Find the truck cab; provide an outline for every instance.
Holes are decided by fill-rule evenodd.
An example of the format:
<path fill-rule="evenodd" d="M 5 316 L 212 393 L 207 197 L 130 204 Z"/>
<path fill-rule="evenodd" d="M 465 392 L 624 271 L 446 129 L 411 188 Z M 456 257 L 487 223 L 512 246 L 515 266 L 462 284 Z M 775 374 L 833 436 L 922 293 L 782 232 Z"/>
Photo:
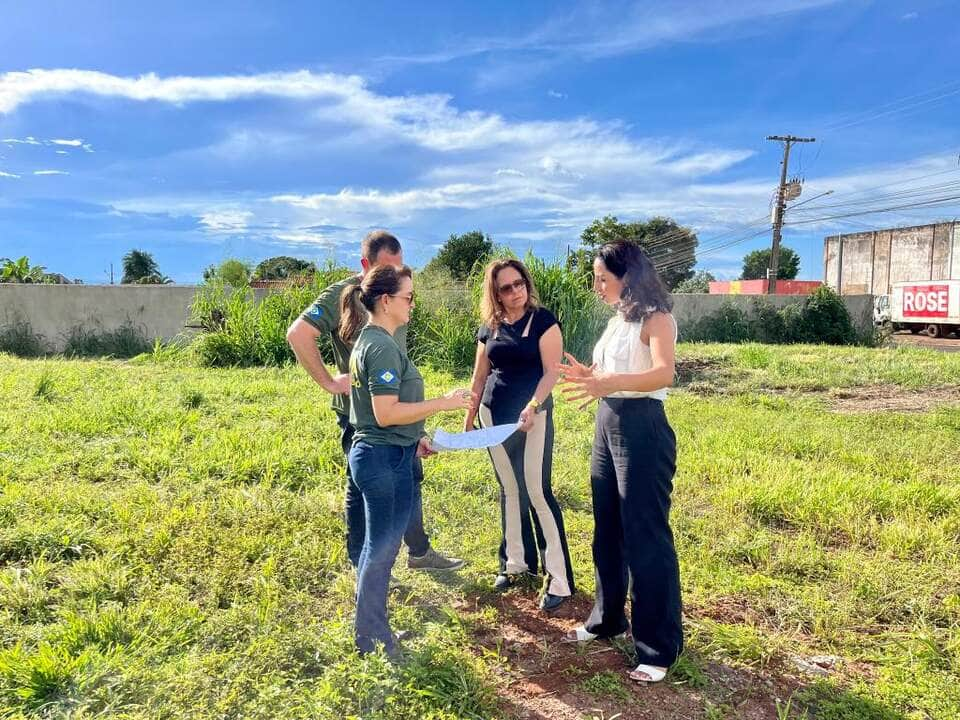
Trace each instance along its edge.
<path fill-rule="evenodd" d="M 876 327 L 880 327 L 888 325 L 891 321 L 890 300 L 890 296 L 885 294 L 883 295 L 878 295 L 874 297 L 873 312 L 873 322 Z"/>

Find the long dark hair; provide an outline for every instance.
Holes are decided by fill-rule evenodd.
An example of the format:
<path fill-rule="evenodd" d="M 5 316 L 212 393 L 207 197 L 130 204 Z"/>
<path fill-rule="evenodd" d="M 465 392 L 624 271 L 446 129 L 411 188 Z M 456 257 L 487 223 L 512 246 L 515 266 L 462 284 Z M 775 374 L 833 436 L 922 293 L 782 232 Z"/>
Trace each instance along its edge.
<path fill-rule="evenodd" d="M 641 247 L 635 243 L 619 240 L 603 245 L 599 250 L 596 257 L 602 261 L 605 267 L 623 283 L 619 309 L 627 321 L 638 322 L 657 312 L 670 313 L 673 305 L 670 295 L 651 260 Z"/>
<path fill-rule="evenodd" d="M 343 291 L 341 297 L 341 318 L 338 331 L 341 340 L 347 344 L 352 343 L 358 332 L 362 323 L 366 321 L 368 313 L 372 314 L 380 297 L 397 293 L 403 278 L 412 278 L 412 270 L 407 266 L 378 265 L 368 271 L 359 284 L 347 286 Z"/>

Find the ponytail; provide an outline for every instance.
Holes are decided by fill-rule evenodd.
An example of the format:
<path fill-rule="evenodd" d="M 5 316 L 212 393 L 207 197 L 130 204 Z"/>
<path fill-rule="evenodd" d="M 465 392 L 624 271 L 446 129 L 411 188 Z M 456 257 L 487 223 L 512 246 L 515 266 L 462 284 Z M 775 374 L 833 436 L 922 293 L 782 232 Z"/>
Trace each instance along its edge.
<path fill-rule="evenodd" d="M 367 319 L 367 313 L 372 314 L 380 297 L 396 293 L 400 286 L 401 279 L 412 277 L 412 270 L 406 266 L 395 267 L 390 265 L 378 265 L 369 270 L 359 284 L 347 286 L 341 294 L 341 318 L 338 331 L 339 336 L 346 345 L 353 343 L 362 325 Z"/>

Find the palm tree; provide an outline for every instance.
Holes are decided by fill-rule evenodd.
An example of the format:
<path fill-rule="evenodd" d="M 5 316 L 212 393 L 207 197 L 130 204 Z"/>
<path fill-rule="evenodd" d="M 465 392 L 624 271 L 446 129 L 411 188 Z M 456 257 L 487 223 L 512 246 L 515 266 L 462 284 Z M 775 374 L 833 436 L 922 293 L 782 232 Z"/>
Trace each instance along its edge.
<path fill-rule="evenodd" d="M 31 266 L 27 256 L 23 256 L 16 260 L 5 258 L 0 259 L 0 282 L 17 283 L 41 283 L 44 281 L 45 267 L 37 265 Z"/>
<path fill-rule="evenodd" d="M 134 249 L 123 256 L 122 261 L 123 275 L 121 280 L 121 284 L 139 283 L 145 278 L 153 276 L 160 276 L 159 267 L 151 254 L 145 251 Z"/>

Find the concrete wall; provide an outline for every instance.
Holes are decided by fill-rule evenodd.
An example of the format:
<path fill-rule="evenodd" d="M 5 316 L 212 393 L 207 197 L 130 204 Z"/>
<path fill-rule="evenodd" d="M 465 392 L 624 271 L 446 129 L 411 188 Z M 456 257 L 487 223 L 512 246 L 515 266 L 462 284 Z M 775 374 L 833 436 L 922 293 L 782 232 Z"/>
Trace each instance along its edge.
<path fill-rule="evenodd" d="M 189 319 L 189 308 L 196 290 L 196 286 L 178 285 L 155 286 L 147 285 L 124 285 L 102 286 L 78 285 L 32 285 L 0 283 L 0 329 L 15 322 L 28 322 L 50 352 L 63 351 L 67 336 L 77 327 L 99 332 L 113 331 L 125 325 L 134 325 L 149 341 L 158 338 L 169 340 L 179 335 L 197 332 L 186 327 Z M 764 297 L 777 307 L 804 301 L 804 296 L 790 295 L 761 296 L 740 295 L 682 294 L 674 296 L 674 315 L 681 326 L 717 310 L 725 303 L 731 303 L 749 312 L 756 297 Z M 872 297 L 847 295 L 844 299 L 856 326 L 862 330 L 872 325 Z M 257 298 L 263 297 L 267 291 L 257 290 Z"/>
<path fill-rule="evenodd" d="M 148 339 L 161 338 L 168 340 L 188 331 L 185 327 L 189 317 L 189 308 L 196 290 L 195 286 L 159 285 L 39 285 L 2 283 L 0 287 L 0 326 L 26 321 L 50 351 L 62 351 L 69 332 L 79 327 L 98 332 L 113 331 L 127 324 L 135 327 Z"/>
<path fill-rule="evenodd" d="M 868 294 L 889 294 L 894 283 L 915 280 L 960 279 L 960 223 L 953 222 L 919 226 L 871 231 L 830 236 L 824 239 L 824 282 L 843 295 Z"/>

